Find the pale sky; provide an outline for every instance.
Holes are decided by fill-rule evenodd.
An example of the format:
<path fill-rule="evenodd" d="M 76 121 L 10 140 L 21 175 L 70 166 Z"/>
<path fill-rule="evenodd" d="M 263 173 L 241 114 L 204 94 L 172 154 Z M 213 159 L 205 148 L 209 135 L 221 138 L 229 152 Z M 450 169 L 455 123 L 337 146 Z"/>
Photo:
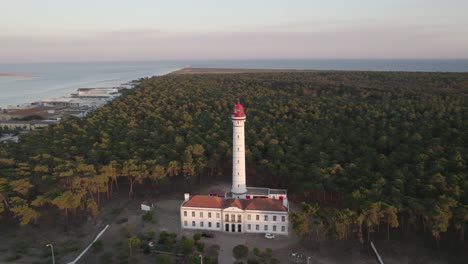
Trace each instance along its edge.
<path fill-rule="evenodd" d="M 96 0 L 0 0 L 0 62 L 83 61 L 201 59 L 305 59 L 312 58 L 346 59 L 350 58 L 375 59 L 383 58 L 394 59 L 468 59 L 468 0 L 249 0 Z"/>

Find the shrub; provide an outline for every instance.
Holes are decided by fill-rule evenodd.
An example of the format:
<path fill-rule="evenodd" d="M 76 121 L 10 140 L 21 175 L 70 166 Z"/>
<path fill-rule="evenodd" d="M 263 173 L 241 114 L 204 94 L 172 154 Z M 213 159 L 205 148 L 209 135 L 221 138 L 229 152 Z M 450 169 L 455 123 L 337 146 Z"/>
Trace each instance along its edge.
<path fill-rule="evenodd" d="M 248 252 L 248 248 L 244 245 L 238 245 L 233 248 L 233 254 L 236 259 L 246 258 L 245 257 L 247 256 Z"/>
<path fill-rule="evenodd" d="M 190 253 L 192 252 L 194 243 L 193 239 L 189 237 L 182 237 L 181 241 L 181 245 L 182 249 L 185 254 Z"/>
<path fill-rule="evenodd" d="M 259 260 L 258 262 L 255 258 L 251 258 L 247 260 L 247 264 L 259 264 Z"/>
<path fill-rule="evenodd" d="M 217 257 L 209 257 L 205 256 L 204 258 L 203 256 L 203 263 L 206 264 L 218 264 Z"/>
<path fill-rule="evenodd" d="M 176 242 L 177 234 L 173 233 L 169 233 L 165 231 L 162 231 L 159 236 L 158 244 L 166 247 L 170 249 L 164 251 L 171 251 L 173 247 L 173 246 Z"/>
<path fill-rule="evenodd" d="M 103 242 L 100 240 L 96 240 L 98 241 L 93 242 L 91 247 L 93 252 L 96 253 L 101 252 L 103 249 Z"/>
<path fill-rule="evenodd" d="M 201 239 L 201 235 L 198 233 L 194 234 L 193 237 L 194 241 L 199 241 Z"/>
<path fill-rule="evenodd" d="M 153 222 L 153 211 L 149 211 L 145 213 L 145 215 L 144 213 L 142 217 L 143 221 L 149 222 Z"/>
<path fill-rule="evenodd" d="M 156 258 L 156 263 L 159 264 L 172 264 L 172 257 L 170 255 L 166 254 L 159 254 Z"/>
<path fill-rule="evenodd" d="M 261 252 L 260 249 L 259 249 L 256 247 L 254 247 L 253 250 L 254 255 L 258 257 L 261 256 Z"/>
<path fill-rule="evenodd" d="M 130 254 L 132 257 L 133 252 L 141 246 L 141 241 L 140 239 L 136 237 L 133 237 L 128 240 L 128 245 L 130 250 Z"/>
<path fill-rule="evenodd" d="M 202 242 L 197 242 L 199 241 L 195 242 L 195 245 L 197 249 L 199 252 L 203 252 L 205 247 L 205 244 Z"/>

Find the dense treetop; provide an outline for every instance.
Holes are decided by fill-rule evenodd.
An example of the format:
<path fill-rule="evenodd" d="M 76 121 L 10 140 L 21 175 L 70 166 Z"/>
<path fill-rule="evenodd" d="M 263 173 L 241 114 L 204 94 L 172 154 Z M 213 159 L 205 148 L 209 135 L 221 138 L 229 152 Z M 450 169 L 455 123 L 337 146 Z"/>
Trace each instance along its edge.
<path fill-rule="evenodd" d="M 309 202 L 301 213 L 294 215 L 296 232 L 306 235 L 309 231 L 309 217 L 320 218 L 332 227 L 337 238 L 347 237 L 349 225 L 356 224 L 370 235 L 377 226 L 398 227 L 403 220 L 409 225 L 426 229 L 437 239 L 450 228 L 458 232 L 462 240 L 468 215 L 468 185 L 466 165 L 468 73 L 341 72 L 337 71 L 319 72 L 292 72 L 225 74 L 173 75 L 143 79 L 139 85 L 84 119 L 67 118 L 43 131 L 21 137 L 20 143 L 0 146 L 0 216 L 7 218 L 15 217 L 24 225 L 35 221 L 45 207 L 62 211 L 66 217 L 69 213 L 96 215 L 103 195 L 109 198 L 121 182 L 128 182 L 130 197 L 137 186 L 147 181 L 157 186 L 179 176 L 193 182 L 220 175 L 230 176 L 232 136 L 230 114 L 233 105 L 239 98 L 247 111 L 246 139 L 247 179 L 253 185 L 286 188 L 299 200 Z M 318 212 L 312 203 L 324 205 L 331 202 L 333 206 Z"/>

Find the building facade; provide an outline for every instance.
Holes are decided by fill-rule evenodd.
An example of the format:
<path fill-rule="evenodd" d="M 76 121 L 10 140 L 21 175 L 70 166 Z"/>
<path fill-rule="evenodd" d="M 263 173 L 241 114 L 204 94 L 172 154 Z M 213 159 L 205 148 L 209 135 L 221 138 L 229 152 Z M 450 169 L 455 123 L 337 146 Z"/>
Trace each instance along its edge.
<path fill-rule="evenodd" d="M 188 229 L 227 232 L 234 233 L 270 233 L 284 235 L 288 235 L 289 220 L 288 211 L 287 200 L 280 201 L 280 200 L 260 198 L 256 199 L 244 199 L 231 198 L 227 199 L 213 196 L 196 195 L 192 197 L 187 197 L 180 209 L 181 219 L 181 228 Z"/>

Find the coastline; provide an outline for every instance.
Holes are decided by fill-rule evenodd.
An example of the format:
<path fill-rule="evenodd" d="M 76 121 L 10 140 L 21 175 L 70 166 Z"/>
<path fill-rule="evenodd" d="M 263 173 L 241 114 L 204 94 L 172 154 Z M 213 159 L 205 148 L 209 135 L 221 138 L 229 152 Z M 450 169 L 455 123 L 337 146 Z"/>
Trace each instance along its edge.
<path fill-rule="evenodd" d="M 49 98 L 58 98 L 67 97 L 78 89 L 83 88 L 105 88 L 118 87 L 146 77 L 163 76 L 182 69 L 184 67 L 180 66 L 174 67 L 161 68 L 155 67 L 151 70 L 136 70 L 133 74 L 130 69 L 110 75 L 105 72 L 97 78 L 93 79 L 93 74 L 96 70 L 87 72 L 83 72 L 82 76 L 76 77 L 72 71 L 68 71 L 67 75 L 71 72 L 71 78 L 64 77 L 58 72 L 57 74 L 49 72 L 29 74 L 5 70 L 0 73 L 0 109 L 15 108 L 30 105 Z M 38 77 L 33 79 L 31 77 Z M 89 77 L 92 81 L 88 80 Z"/>
<path fill-rule="evenodd" d="M 211 68 L 205 67 L 187 67 L 180 69 L 167 74 L 169 75 L 179 75 L 202 74 L 226 74 L 249 73 L 261 73 L 284 72 L 316 72 L 320 70 L 314 70 L 292 69 L 268 69 L 264 68 L 264 69 L 258 68 L 260 69 L 250 68 L 219 68 L 215 67 Z"/>
<path fill-rule="evenodd" d="M 19 73 L 1 73 L 0 71 L 0 77 L 34 77 L 34 75 L 33 74 Z"/>

